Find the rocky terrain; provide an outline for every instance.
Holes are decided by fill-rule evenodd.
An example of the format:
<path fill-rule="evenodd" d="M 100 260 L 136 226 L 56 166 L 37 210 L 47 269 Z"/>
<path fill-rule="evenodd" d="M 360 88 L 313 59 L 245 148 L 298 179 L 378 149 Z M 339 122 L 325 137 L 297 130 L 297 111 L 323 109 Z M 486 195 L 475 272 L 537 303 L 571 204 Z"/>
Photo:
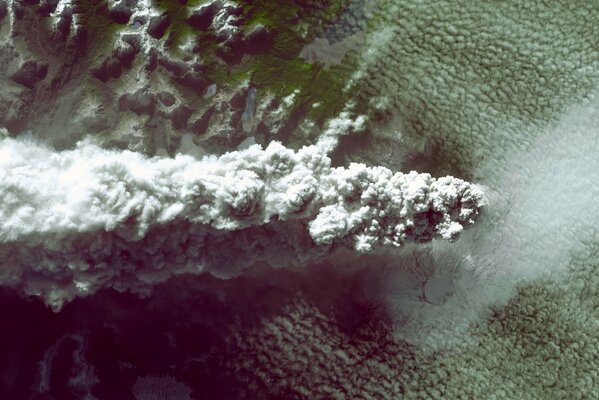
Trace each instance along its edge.
<path fill-rule="evenodd" d="M 213 153 L 235 148 L 245 140 L 262 143 L 277 139 L 287 142 L 295 135 L 300 138 L 315 136 L 315 129 L 345 106 L 338 83 L 329 79 L 323 65 L 308 62 L 299 57 L 302 47 L 318 34 L 341 35 L 343 28 L 327 22 L 347 10 L 334 2 L 312 1 L 283 1 L 280 8 L 267 1 L 130 0 L 116 1 L 92 0 L 1 0 L 0 5 L 0 122 L 13 136 L 30 130 L 59 148 L 68 148 L 84 135 L 93 134 L 104 147 L 126 148 L 148 154 L 173 154 L 179 150 Z M 326 93 L 326 89 L 339 89 L 337 93 Z M 320 109 L 312 108 L 317 101 Z"/>

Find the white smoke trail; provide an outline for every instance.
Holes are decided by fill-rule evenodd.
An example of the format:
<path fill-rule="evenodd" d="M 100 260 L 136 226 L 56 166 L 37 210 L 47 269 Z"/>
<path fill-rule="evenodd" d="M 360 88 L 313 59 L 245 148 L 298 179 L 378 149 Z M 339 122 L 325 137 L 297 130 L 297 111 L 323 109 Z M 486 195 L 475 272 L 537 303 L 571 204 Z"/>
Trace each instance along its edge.
<path fill-rule="evenodd" d="M 199 160 L 182 154 L 174 158 L 149 158 L 137 153 L 106 150 L 84 141 L 73 150 L 58 152 L 35 141 L 6 138 L 0 141 L 0 255 L 0 283 L 22 288 L 26 293 L 40 296 L 56 308 L 76 296 L 91 294 L 104 287 L 147 293 L 151 286 L 176 274 L 207 271 L 224 278 L 239 274 L 243 268 L 262 261 L 274 266 L 296 265 L 317 259 L 341 247 L 367 252 L 382 245 L 400 246 L 405 242 L 425 242 L 437 237 L 453 240 L 477 218 L 482 202 L 482 192 L 472 184 L 450 177 L 435 179 L 428 174 L 395 173 L 385 168 L 353 164 L 346 168 L 332 168 L 327 152 L 332 140 L 325 134 L 325 146 L 312 145 L 293 151 L 274 141 L 264 149 L 258 145 L 219 156 L 209 156 Z"/>

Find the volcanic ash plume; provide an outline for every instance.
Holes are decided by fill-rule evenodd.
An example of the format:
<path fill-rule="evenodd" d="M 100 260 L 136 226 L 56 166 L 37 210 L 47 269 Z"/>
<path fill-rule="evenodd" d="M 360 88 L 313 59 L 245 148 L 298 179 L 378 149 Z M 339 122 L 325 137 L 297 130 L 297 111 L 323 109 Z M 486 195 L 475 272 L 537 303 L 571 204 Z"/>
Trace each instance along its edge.
<path fill-rule="evenodd" d="M 258 145 L 219 156 L 209 156 L 199 160 L 182 154 L 174 158 L 149 158 L 137 153 L 106 150 L 84 140 L 73 150 L 58 152 L 34 141 L 5 138 L 0 143 L 0 263 L 3 267 L 0 277 L 2 284 L 20 287 L 27 293 L 41 296 L 56 308 L 75 296 L 90 294 L 104 287 L 145 293 L 155 284 L 175 274 L 208 271 L 224 279 L 239 274 L 242 269 L 261 261 L 277 267 L 303 264 L 325 256 L 338 247 L 366 253 L 385 245 L 401 246 L 404 242 L 427 242 L 436 237 L 453 240 L 478 217 L 483 201 L 482 191 L 472 184 L 452 177 L 432 178 L 429 174 L 395 173 L 386 168 L 354 164 L 333 169 L 325 147 L 316 145 L 306 146 L 295 152 L 274 141 L 264 149 Z"/>

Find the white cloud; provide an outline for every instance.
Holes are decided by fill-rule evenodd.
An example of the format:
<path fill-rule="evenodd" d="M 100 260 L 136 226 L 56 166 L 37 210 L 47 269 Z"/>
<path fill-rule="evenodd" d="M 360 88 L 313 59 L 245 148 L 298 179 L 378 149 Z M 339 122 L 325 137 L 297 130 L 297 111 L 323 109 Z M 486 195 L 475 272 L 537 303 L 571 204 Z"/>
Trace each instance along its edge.
<path fill-rule="evenodd" d="M 377 246 L 429 241 L 434 238 L 455 239 L 464 227 L 473 223 L 482 204 L 482 191 L 469 183 L 451 177 L 435 179 L 428 174 L 394 173 L 387 168 L 353 164 L 347 167 L 331 168 L 326 146 L 312 145 L 293 151 L 274 141 L 263 149 L 258 145 L 219 156 L 208 156 L 199 160 L 183 154 L 173 158 L 151 158 L 129 151 L 117 152 L 100 148 L 89 142 L 82 142 L 73 150 L 58 152 L 34 141 L 5 138 L 0 141 L 0 195 L 3 201 L 0 207 L 0 262 L 12 266 L 0 275 L 2 283 L 21 287 L 28 293 L 41 296 L 56 307 L 75 296 L 90 294 L 105 286 L 146 293 L 153 284 L 180 273 L 208 271 L 220 277 L 229 277 L 240 273 L 243 268 L 261 260 L 279 266 L 302 263 L 319 258 L 337 247 L 351 248 L 360 252 L 373 251 Z"/>

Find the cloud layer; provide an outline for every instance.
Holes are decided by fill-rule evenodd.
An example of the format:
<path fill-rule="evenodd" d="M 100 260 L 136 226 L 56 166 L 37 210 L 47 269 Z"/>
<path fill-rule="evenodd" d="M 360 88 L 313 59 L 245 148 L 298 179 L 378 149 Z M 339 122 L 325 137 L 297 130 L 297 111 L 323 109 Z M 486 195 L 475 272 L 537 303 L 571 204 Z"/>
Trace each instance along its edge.
<path fill-rule="evenodd" d="M 261 261 L 277 266 L 300 264 L 322 257 L 338 247 L 367 253 L 382 245 L 400 246 L 405 242 L 427 242 L 437 237 L 454 241 L 465 226 L 473 224 L 483 203 L 482 190 L 468 183 L 452 177 L 434 179 L 429 174 L 395 173 L 386 168 L 352 164 L 347 167 L 331 168 L 326 146 L 308 145 L 295 152 L 274 141 L 264 149 L 258 145 L 219 156 L 209 156 L 199 160 L 182 154 L 174 158 L 148 158 L 138 153 L 106 150 L 84 141 L 74 150 L 59 152 L 34 141 L 5 138 L 0 143 L 0 195 L 3 200 L 0 210 L 0 263 L 12 266 L 0 275 L 1 283 L 22 287 L 28 293 L 40 296 L 58 308 L 67 299 L 94 292 L 103 287 L 142 292 L 178 273 L 207 271 L 224 278 L 239 274 L 243 268 Z"/>

